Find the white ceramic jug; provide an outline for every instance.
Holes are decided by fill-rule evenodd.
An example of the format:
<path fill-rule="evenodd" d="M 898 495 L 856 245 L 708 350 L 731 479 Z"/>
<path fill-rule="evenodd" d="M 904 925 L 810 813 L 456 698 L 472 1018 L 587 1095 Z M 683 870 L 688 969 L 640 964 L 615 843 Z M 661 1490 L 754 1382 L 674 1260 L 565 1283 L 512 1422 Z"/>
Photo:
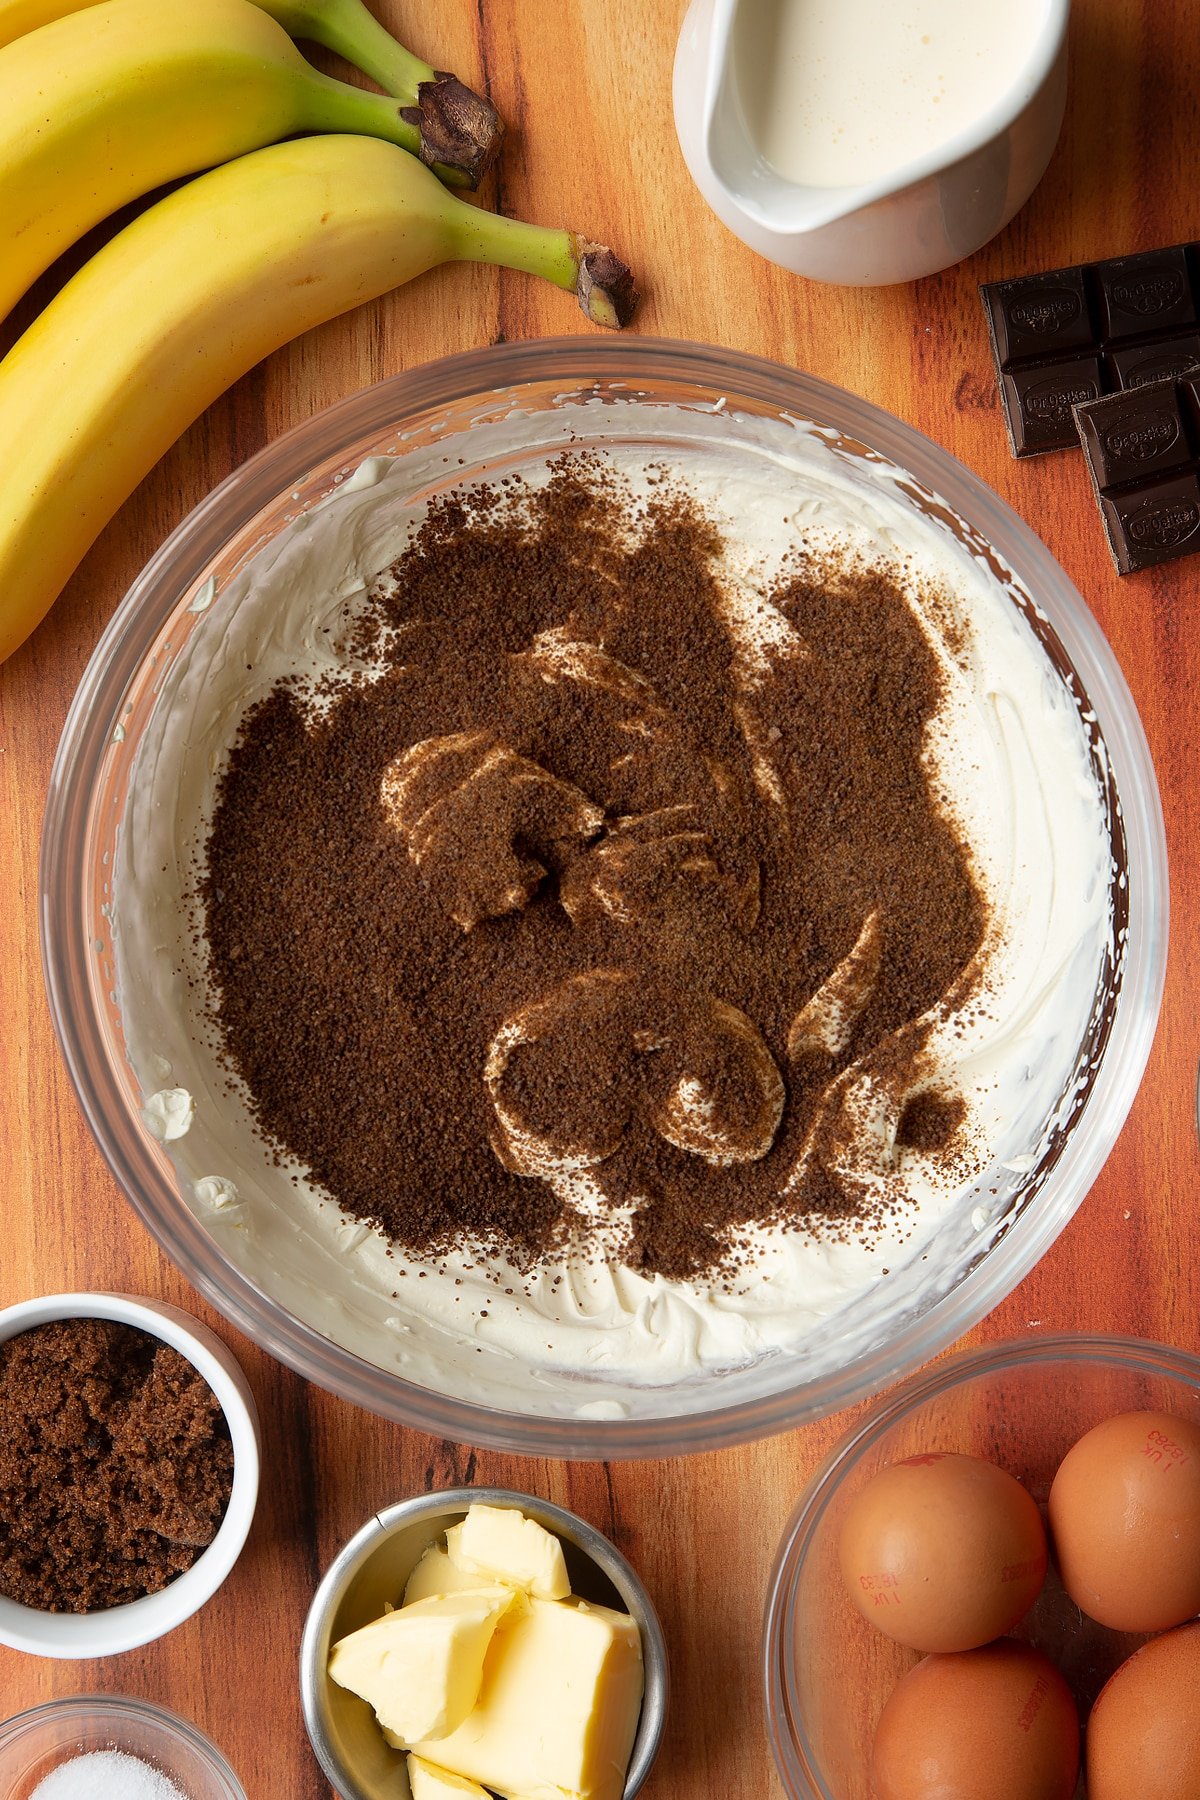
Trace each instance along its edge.
<path fill-rule="evenodd" d="M 1016 80 L 999 99 L 955 137 L 883 178 L 847 188 L 803 186 L 784 178 L 763 159 L 746 124 L 734 71 L 734 33 L 740 10 L 764 0 L 693 0 L 681 31 L 674 68 L 674 112 L 686 164 L 709 205 L 735 234 L 774 263 L 819 280 L 854 285 L 879 285 L 911 280 L 951 266 L 983 245 L 1009 221 L 1040 181 L 1060 132 L 1066 94 L 1066 41 L 1070 0 L 1047 0 Z M 904 0 L 879 0 L 880 6 L 902 5 Z"/>

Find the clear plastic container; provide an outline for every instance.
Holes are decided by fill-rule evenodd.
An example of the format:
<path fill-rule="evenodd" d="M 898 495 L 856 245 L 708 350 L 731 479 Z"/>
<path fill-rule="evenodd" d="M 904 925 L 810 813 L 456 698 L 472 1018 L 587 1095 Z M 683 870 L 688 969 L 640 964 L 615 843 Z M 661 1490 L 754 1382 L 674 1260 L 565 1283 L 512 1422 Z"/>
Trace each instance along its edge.
<path fill-rule="evenodd" d="M 96 1695 L 57 1699 L 20 1714 L 0 1724 L 0 1800 L 27 1800 L 52 1771 L 82 1754 L 117 1751 L 138 1758 L 175 1784 L 183 1800 L 246 1800 L 245 1791 L 221 1753 L 193 1724 L 153 1703 L 118 1696 Z"/>
<path fill-rule="evenodd" d="M 51 1012 L 82 1106 L 117 1179 L 160 1244 L 212 1304 L 267 1350 L 309 1378 L 366 1407 L 440 1436 L 541 1456 L 655 1456 L 743 1441 L 823 1415 L 878 1391 L 950 1343 L 1004 1297 L 1055 1240 L 1097 1176 L 1133 1100 L 1149 1051 L 1163 986 L 1167 909 L 1165 843 L 1153 767 L 1132 700 L 1111 651 L 1086 606 L 1041 542 L 991 491 L 931 442 L 866 402 L 816 380 L 754 358 L 672 341 L 579 338 L 501 346 L 416 369 L 339 404 L 255 457 L 200 505 L 144 570 L 109 625 L 78 688 L 51 777 L 41 873 L 43 948 Z M 631 439 L 648 452 L 673 444 L 670 406 L 734 419 L 814 422 L 827 453 L 859 479 L 879 460 L 904 470 L 904 502 L 994 576 L 1042 640 L 1070 702 L 1098 723 L 1125 919 L 1076 1065 L 1089 1071 L 1085 1099 L 1026 1174 L 992 1167 L 978 1190 L 997 1228 L 984 1251 L 966 1203 L 926 1264 L 919 1258 L 839 1314 L 819 1345 L 660 1387 L 610 1381 L 590 1388 L 514 1363 L 485 1401 L 418 1384 L 323 1335 L 294 1294 L 284 1304 L 268 1280 L 249 1278 L 180 1191 L 169 1158 L 141 1123 L 141 1096 L 125 1052 L 111 951 L 109 875 L 134 758 L 168 666 L 212 597 L 261 545 L 341 483 L 370 454 L 444 464 L 446 483 L 481 472 L 475 425 L 533 415 L 552 433 L 588 431 L 581 401 L 633 401 Z"/>
<path fill-rule="evenodd" d="M 895 1643 L 861 1616 L 845 1592 L 836 1552 L 842 1521 L 851 1498 L 887 1463 L 928 1449 L 969 1453 L 997 1463 L 1022 1481 L 1043 1509 L 1059 1462 L 1079 1437 L 1106 1417 L 1128 1410 L 1164 1410 L 1200 1423 L 1200 1357 L 1144 1341 L 1065 1335 L 1001 1344 L 953 1358 L 916 1377 L 868 1411 L 812 1478 L 786 1531 L 768 1589 L 764 1641 L 764 1669 L 768 1734 L 789 1800 L 871 1800 L 870 1751 L 876 1721 L 897 1681 L 920 1657 Z M 1042 1594 L 1013 1635 L 1034 1643 L 1059 1666 L 1075 1694 L 1083 1716 L 1111 1672 L 1145 1639 L 1112 1632 L 1086 1618 L 1065 1594 L 1052 1569 Z"/>

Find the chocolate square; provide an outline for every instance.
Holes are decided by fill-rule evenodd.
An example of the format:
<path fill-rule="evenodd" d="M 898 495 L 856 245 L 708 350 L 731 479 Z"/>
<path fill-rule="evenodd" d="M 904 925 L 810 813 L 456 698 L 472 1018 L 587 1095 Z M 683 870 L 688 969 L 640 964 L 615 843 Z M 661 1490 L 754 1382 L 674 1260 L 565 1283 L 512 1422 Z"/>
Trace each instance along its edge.
<path fill-rule="evenodd" d="M 1082 267 L 1075 268 L 988 285 L 983 291 L 990 316 L 996 354 L 1001 364 L 1027 356 L 1055 357 L 1071 350 L 1089 347 L 1095 339 Z"/>
<path fill-rule="evenodd" d="M 1077 416 L 1078 431 L 1099 488 L 1104 491 L 1124 482 L 1145 482 L 1160 471 L 1177 468 L 1193 455 L 1180 393 L 1174 383 L 1158 383 L 1148 388 L 1117 394 L 1095 408 L 1082 407 Z"/>
<path fill-rule="evenodd" d="M 1094 356 L 1053 364 L 1041 364 L 1001 375 L 1001 388 L 1009 420 L 1014 454 L 1019 457 L 1061 447 L 1067 434 L 1075 437 L 1073 407 L 1102 395 L 1103 387 L 1099 359 Z"/>
<path fill-rule="evenodd" d="M 1101 508 L 1118 572 L 1125 573 L 1200 551 L 1200 476 L 1192 470 L 1151 484 L 1123 490 L 1113 496 L 1101 496 Z"/>
<path fill-rule="evenodd" d="M 1197 323 L 1197 311 L 1185 249 L 1182 245 L 1095 264 L 1094 274 L 1099 300 L 1101 329 L 1105 339 L 1116 340 Z"/>
<path fill-rule="evenodd" d="M 1125 390 L 1133 389 L 1157 381 L 1176 378 L 1189 368 L 1200 363 L 1200 331 L 1162 340 L 1151 344 L 1113 350 L 1109 357 L 1116 379 L 1116 387 Z"/>

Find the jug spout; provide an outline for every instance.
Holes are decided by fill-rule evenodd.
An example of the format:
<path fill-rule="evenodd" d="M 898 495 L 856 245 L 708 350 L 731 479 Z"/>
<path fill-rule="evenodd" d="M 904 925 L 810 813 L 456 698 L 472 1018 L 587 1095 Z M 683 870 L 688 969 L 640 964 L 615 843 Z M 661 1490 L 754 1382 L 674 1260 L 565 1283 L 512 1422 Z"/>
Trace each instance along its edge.
<path fill-rule="evenodd" d="M 763 155 L 753 116 L 754 57 L 770 53 L 770 40 L 777 27 L 781 0 L 711 0 L 692 10 L 704 16 L 697 21 L 704 32 L 704 77 L 700 99 L 699 129 L 706 164 L 732 204 L 767 231 L 788 235 L 815 229 L 852 213 L 861 203 L 861 184 L 831 186 L 796 182 L 781 175 Z"/>

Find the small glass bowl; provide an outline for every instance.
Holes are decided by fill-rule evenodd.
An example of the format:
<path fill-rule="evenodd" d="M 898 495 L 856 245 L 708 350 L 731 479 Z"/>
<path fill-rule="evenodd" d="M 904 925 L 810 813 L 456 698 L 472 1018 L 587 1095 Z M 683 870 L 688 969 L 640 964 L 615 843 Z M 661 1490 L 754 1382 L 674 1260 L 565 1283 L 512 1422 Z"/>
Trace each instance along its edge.
<path fill-rule="evenodd" d="M 38 1786 L 54 1769 L 80 1755 L 115 1750 L 138 1758 L 177 1785 L 186 1800 L 248 1800 L 244 1789 L 220 1751 L 190 1722 L 153 1703 L 114 1695 L 88 1695 L 54 1700 L 24 1712 L 0 1724 L 0 1800 L 29 1800 Z"/>
<path fill-rule="evenodd" d="M 876 1721 L 896 1682 L 920 1657 L 875 1629 L 855 1609 L 845 1591 L 837 1555 L 842 1520 L 853 1496 L 885 1465 L 926 1449 L 970 1453 L 996 1463 L 1020 1479 L 1043 1510 L 1056 1469 L 1069 1448 L 1090 1428 L 1111 1415 L 1131 1410 L 1164 1410 L 1200 1423 L 1200 1356 L 1130 1338 L 1059 1335 L 996 1345 L 951 1358 L 908 1382 L 868 1410 L 815 1474 L 787 1528 L 768 1589 L 764 1642 L 767 1731 L 789 1800 L 870 1800 L 869 1757 Z M 1052 1569 L 1039 1600 L 1012 1635 L 1032 1642 L 1058 1664 L 1085 1713 L 1107 1678 L 1144 1638 L 1112 1632 L 1085 1617 L 1066 1595 Z"/>

